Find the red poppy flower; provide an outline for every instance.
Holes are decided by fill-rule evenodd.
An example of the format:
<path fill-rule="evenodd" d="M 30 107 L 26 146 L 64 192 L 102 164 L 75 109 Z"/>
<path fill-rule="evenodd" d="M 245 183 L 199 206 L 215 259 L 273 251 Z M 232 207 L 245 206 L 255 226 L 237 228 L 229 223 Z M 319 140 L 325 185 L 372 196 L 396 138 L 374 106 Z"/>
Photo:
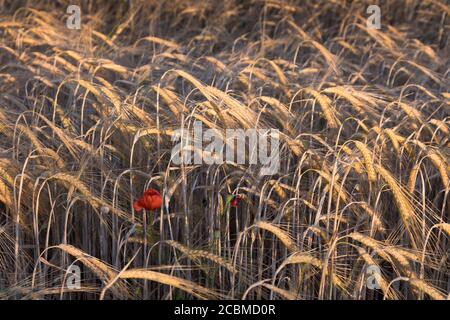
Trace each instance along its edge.
<path fill-rule="evenodd" d="M 239 202 L 240 202 L 241 198 L 241 196 L 235 196 L 231 201 L 230 203 L 231 207 L 237 207 Z"/>
<path fill-rule="evenodd" d="M 162 204 L 162 198 L 160 194 L 157 190 L 153 189 L 147 189 L 140 198 L 137 199 L 133 204 L 133 206 L 134 210 L 138 212 L 144 209 L 151 210 L 155 210 L 161 208 Z"/>

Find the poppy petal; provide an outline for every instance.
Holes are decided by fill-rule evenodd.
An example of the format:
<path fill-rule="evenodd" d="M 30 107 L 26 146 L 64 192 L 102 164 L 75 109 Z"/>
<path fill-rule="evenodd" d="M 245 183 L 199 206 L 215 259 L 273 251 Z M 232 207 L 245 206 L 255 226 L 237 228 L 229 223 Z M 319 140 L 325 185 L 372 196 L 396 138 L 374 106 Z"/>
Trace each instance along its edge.
<path fill-rule="evenodd" d="M 161 208 L 162 203 L 162 199 L 161 196 L 157 195 L 159 196 L 153 196 L 152 199 L 152 210 L 158 209 Z"/>
<path fill-rule="evenodd" d="M 139 199 L 137 202 L 136 200 L 133 204 L 133 207 L 135 211 L 139 212 L 143 210 L 144 209 L 141 205 Z"/>
<path fill-rule="evenodd" d="M 148 210 L 151 210 L 151 203 L 152 205 L 151 197 L 147 196 L 145 196 L 143 197 L 141 202 L 143 207 Z"/>

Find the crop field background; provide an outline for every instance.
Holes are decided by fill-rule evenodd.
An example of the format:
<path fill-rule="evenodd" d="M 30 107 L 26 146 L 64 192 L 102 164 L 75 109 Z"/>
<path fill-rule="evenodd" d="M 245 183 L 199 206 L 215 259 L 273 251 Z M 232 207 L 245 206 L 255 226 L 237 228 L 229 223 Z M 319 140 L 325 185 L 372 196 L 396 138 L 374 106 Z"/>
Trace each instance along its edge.
<path fill-rule="evenodd" d="M 450 299 L 450 4 L 444 0 L 326 1 L 267 1 L 260 0 L 182 1 L 44 1 L 0 0 L 0 299 L 357 299 Z M 172 154 L 178 129 L 191 130 L 195 121 L 223 136 L 226 129 L 277 129 L 279 133 L 279 171 L 273 175 L 260 175 L 261 165 L 228 161 L 221 163 L 174 163 Z M 373 4 L 381 7 L 381 29 L 369 27 L 367 8 Z M 68 28 L 68 5 L 80 6 L 80 29 Z M 161 203 L 150 209 L 140 197 L 149 189 L 157 191 Z M 67 286 L 73 270 L 79 270 L 79 286 Z"/>

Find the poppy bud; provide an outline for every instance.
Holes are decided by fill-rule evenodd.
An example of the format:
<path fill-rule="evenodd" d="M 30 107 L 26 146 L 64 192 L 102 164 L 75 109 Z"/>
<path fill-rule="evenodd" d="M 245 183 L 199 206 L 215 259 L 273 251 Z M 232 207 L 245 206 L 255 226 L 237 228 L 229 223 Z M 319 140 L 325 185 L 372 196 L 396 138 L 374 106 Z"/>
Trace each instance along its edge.
<path fill-rule="evenodd" d="M 241 196 L 235 196 L 231 201 L 230 203 L 231 207 L 237 207 L 240 200 L 241 200 Z"/>

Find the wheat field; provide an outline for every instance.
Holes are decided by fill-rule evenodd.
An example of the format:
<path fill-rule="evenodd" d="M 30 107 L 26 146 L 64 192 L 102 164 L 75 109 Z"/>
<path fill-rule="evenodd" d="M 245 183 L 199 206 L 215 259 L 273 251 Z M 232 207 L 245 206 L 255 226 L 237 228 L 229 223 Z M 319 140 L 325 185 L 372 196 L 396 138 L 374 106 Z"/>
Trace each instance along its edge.
<path fill-rule="evenodd" d="M 258 0 L 191 1 L 187 0 L 149 1 L 54 1 L 0 0 L 0 299 L 282 299 L 297 300 L 450 299 L 450 5 L 444 0 L 325 1 Z M 279 173 L 260 176 L 258 165 L 228 162 L 220 164 L 174 164 L 171 157 L 176 130 L 192 128 L 195 120 L 221 134 L 227 129 L 279 129 Z M 136 211 L 133 204 L 149 187 L 159 191 L 163 200 L 160 209 Z M 81 29 L 68 29 L 66 8 L 72 4 L 81 7 Z M 373 3 L 381 7 L 381 29 L 368 27 L 366 8 Z M 81 270 L 81 287 L 67 287 L 68 269 L 75 265 Z M 380 270 L 375 290 L 367 286 L 373 268 Z"/>

